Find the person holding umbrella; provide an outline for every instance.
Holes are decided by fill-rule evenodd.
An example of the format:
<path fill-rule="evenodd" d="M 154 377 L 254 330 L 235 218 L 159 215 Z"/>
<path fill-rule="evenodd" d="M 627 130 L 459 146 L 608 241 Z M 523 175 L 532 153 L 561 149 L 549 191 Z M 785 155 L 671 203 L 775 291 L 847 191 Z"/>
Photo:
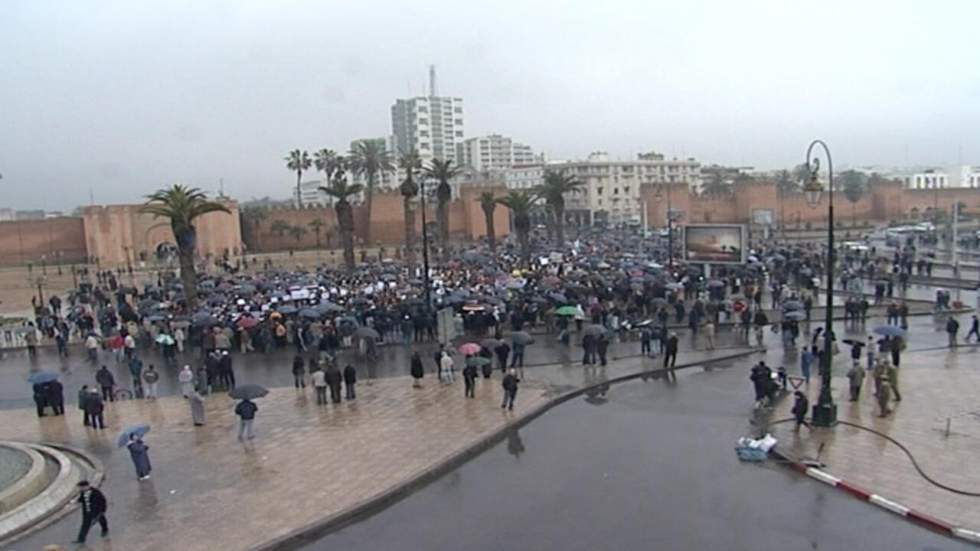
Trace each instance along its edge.
<path fill-rule="evenodd" d="M 36 406 L 37 414 L 39 418 L 45 416 L 45 409 L 47 405 L 47 391 L 46 393 L 47 383 L 35 383 L 32 385 L 33 395 L 33 399 Z"/>
<path fill-rule="evenodd" d="M 143 441 L 137 431 L 129 433 L 126 445 L 131 457 L 139 481 L 148 480 L 150 477 L 150 473 L 152 469 L 148 455 L 149 448 Z M 147 432 L 150 427 L 146 427 Z"/>
<path fill-rule="evenodd" d="M 239 441 L 246 439 L 250 440 L 254 439 L 253 425 L 256 412 L 258 411 L 258 407 L 255 403 L 248 399 L 243 399 L 236 407 L 234 411 L 240 418 L 240 426 L 238 436 Z"/>
<path fill-rule="evenodd" d="M 63 386 L 61 382 L 55 379 L 45 385 L 46 387 L 46 400 L 48 405 L 52 407 L 53 413 L 54 416 L 64 415 L 64 401 Z"/>

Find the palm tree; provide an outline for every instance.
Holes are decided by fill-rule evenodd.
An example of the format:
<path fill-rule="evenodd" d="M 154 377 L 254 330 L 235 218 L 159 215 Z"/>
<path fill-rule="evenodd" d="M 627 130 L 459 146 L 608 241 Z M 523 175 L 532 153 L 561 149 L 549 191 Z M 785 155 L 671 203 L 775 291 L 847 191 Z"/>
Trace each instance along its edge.
<path fill-rule="evenodd" d="M 531 226 L 530 217 L 530 213 L 539 197 L 525 190 L 519 191 L 510 191 L 506 196 L 496 199 L 496 202 L 508 208 L 511 212 L 512 224 L 517 235 L 522 258 L 527 266 L 530 262 L 530 250 L 529 235 Z"/>
<path fill-rule="evenodd" d="M 429 177 L 439 181 L 436 189 L 437 207 L 436 216 L 439 228 L 439 241 L 445 251 L 448 244 L 449 234 L 449 211 L 448 207 L 452 197 L 452 189 L 449 182 L 461 172 L 461 168 L 452 166 L 453 160 L 432 159 L 429 167 L 425 167 L 425 174 Z"/>
<path fill-rule="evenodd" d="M 332 173 L 336 170 L 338 163 L 342 162 L 341 157 L 333 150 L 326 148 L 322 148 L 314 153 L 314 165 L 317 170 L 325 173 L 324 182 L 329 183 Z"/>
<path fill-rule="evenodd" d="M 486 233 L 491 251 L 496 251 L 496 245 L 494 219 L 493 217 L 495 209 L 498 204 L 495 195 L 491 192 L 483 192 L 478 199 L 485 217 Z"/>
<path fill-rule="evenodd" d="M 353 171 L 366 176 L 367 184 L 365 188 L 365 211 L 364 235 L 366 243 L 370 243 L 370 224 L 373 202 L 373 194 L 377 184 L 377 175 L 394 169 L 389 152 L 387 151 L 383 142 L 376 140 L 361 140 L 354 143 L 350 154 Z"/>
<path fill-rule="evenodd" d="M 343 170 L 338 170 L 330 182 L 330 186 L 321 186 L 320 190 L 335 199 L 334 206 L 338 222 L 338 227 L 342 242 L 345 265 L 351 272 L 355 266 L 355 259 L 353 235 L 354 231 L 353 210 L 347 198 L 363 192 L 364 188 L 361 184 L 349 184 L 343 174 Z"/>
<path fill-rule="evenodd" d="M 847 200 L 851 203 L 852 209 L 852 226 L 856 226 L 856 204 L 864 195 L 867 179 L 865 175 L 859 172 L 852 170 L 846 170 L 841 173 L 840 178 L 842 190 Z"/>
<path fill-rule="evenodd" d="M 197 285 L 194 259 L 196 248 L 196 231 L 194 220 L 203 215 L 213 212 L 224 212 L 230 214 L 230 210 L 222 203 L 208 200 L 207 195 L 198 189 L 177 184 L 168 189 L 162 189 L 148 196 L 146 203 L 141 207 L 141 212 L 168 219 L 177 244 L 181 279 L 183 284 L 186 303 L 189 310 L 193 311 L 197 305 Z"/>
<path fill-rule="evenodd" d="M 258 237 L 261 224 L 268 216 L 268 209 L 258 206 L 248 207 L 241 210 L 240 223 L 243 236 L 247 237 L 246 241 L 250 247 L 257 245 Z"/>
<path fill-rule="evenodd" d="M 288 232 L 298 243 L 300 242 L 307 232 L 306 228 L 302 226 L 290 226 Z"/>
<path fill-rule="evenodd" d="M 291 171 L 296 172 L 297 176 L 296 193 L 296 203 L 297 207 L 302 207 L 301 181 L 303 172 L 309 169 L 311 165 L 311 161 L 307 152 L 298 149 L 292 151 L 285 157 L 287 169 Z"/>
<path fill-rule="evenodd" d="M 702 187 L 702 195 L 711 196 L 720 196 L 729 194 L 731 190 L 730 185 L 725 180 L 724 176 L 720 170 L 712 170 L 708 180 Z"/>
<path fill-rule="evenodd" d="M 577 192 L 584 184 L 573 177 L 558 171 L 546 170 L 544 176 L 544 183 L 537 190 L 538 195 L 544 199 L 555 220 L 555 232 L 559 245 L 564 244 L 564 224 L 565 194 Z"/>
<path fill-rule="evenodd" d="M 320 236 L 322 229 L 325 224 L 321 219 L 317 218 L 309 222 L 308 225 L 314 231 L 315 237 L 316 248 L 319 249 L 321 243 Z"/>
<path fill-rule="evenodd" d="M 420 189 L 415 181 L 415 173 L 421 169 L 421 159 L 415 150 L 403 154 L 399 159 L 399 167 L 406 171 L 406 177 L 400 186 L 400 192 L 403 197 L 403 206 L 405 229 L 406 262 L 410 270 L 414 269 L 416 257 L 414 248 L 415 238 L 415 216 L 412 202 Z"/>
<path fill-rule="evenodd" d="M 288 232 L 291 227 L 291 225 L 285 221 L 280 219 L 278 219 L 273 221 L 270 227 L 271 231 L 276 234 L 280 237 L 282 237 Z"/>

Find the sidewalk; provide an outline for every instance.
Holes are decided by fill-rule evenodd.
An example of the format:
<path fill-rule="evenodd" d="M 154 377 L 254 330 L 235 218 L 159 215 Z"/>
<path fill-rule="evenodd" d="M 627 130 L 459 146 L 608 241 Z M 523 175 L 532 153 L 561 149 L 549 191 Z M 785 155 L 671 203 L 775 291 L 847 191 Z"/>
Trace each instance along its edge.
<path fill-rule="evenodd" d="M 879 418 L 871 378 L 866 378 L 859 402 L 848 402 L 847 379 L 838 375 L 834 380 L 834 397 L 837 404 L 839 421 L 861 426 L 886 435 L 905 447 L 925 474 L 941 484 L 963 491 L 980 494 L 980 471 L 974 466 L 980 439 L 980 407 L 974 390 L 980 385 L 980 370 L 976 370 L 976 347 L 907 353 L 902 359 L 903 366 L 915 365 L 914 369 L 901 368 L 900 381 L 901 402 L 892 402 L 893 413 L 886 418 Z M 811 432 L 804 428 L 795 434 L 791 422 L 774 425 L 772 431 L 782 452 L 796 459 L 817 459 L 827 465 L 822 470 L 832 475 L 906 507 L 934 516 L 955 526 L 972 530 L 980 529 L 980 497 L 964 495 L 943 489 L 931 483 L 916 470 L 910 457 L 895 443 L 870 431 L 842 424 L 830 429 L 817 429 Z M 774 421 L 791 417 L 792 397 L 781 402 L 773 416 Z M 811 405 L 816 402 L 819 392 L 819 378 L 815 378 L 808 389 Z M 946 433 L 948 419 L 950 431 Z"/>
<path fill-rule="evenodd" d="M 66 417 L 36 419 L 31 409 L 0 410 L 0 439 L 64 442 L 89 451 L 105 463 L 107 481 L 102 485 L 110 500 L 111 541 L 100 540 L 97 534 L 90 535 L 88 549 L 196 550 L 252 548 L 401 489 L 511 426 L 540 411 L 567 392 L 660 366 L 657 360 L 636 357 L 613 362 L 608 367 L 584 369 L 579 365 L 548 365 L 528 370 L 513 413 L 501 411 L 500 371 L 489 380 L 478 380 L 475 399 L 464 399 L 462 381 L 444 387 L 427 375 L 422 389 L 413 389 L 409 377 L 392 377 L 359 384 L 357 401 L 317 407 L 310 389 L 277 388 L 259 401 L 255 440 L 246 446 L 236 441 L 237 420 L 232 411 L 234 402 L 223 394 L 207 399 L 207 426 L 192 427 L 187 403 L 178 397 L 111 403 L 107 416 L 108 430 L 98 433 L 82 427 L 79 412 L 70 408 Z M 146 440 L 154 470 L 150 481 L 137 482 L 127 451 L 115 448 L 115 439 L 121 427 L 145 422 L 153 427 Z M 80 520 L 77 512 L 10 546 L 12 551 L 26 551 L 73 540 Z M 745 348 L 681 354 L 677 363 L 697 363 L 713 357 L 752 353 Z"/>

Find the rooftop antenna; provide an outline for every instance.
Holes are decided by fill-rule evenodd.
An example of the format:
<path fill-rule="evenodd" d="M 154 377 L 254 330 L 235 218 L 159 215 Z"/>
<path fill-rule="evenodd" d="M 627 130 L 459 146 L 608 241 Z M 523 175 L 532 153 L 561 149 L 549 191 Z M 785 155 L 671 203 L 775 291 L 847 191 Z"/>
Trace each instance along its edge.
<path fill-rule="evenodd" d="M 429 65 L 429 97 L 437 97 L 437 87 L 436 70 L 435 65 Z"/>
<path fill-rule="evenodd" d="M 224 198 L 225 194 L 224 193 L 223 178 L 219 178 L 219 196 Z"/>

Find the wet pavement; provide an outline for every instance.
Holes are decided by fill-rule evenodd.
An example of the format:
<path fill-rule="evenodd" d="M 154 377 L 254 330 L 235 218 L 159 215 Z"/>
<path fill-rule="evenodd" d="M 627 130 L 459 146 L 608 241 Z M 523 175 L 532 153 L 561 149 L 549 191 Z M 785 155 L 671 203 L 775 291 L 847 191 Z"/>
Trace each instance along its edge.
<path fill-rule="evenodd" d="M 676 385 L 657 380 L 614 385 L 603 398 L 579 398 L 555 408 L 482 455 L 378 514 L 310 543 L 304 550 L 494 550 L 505 548 L 528 550 L 660 549 L 797 550 L 903 549 L 942 550 L 970 549 L 974 547 L 931 532 L 775 464 L 757 465 L 738 462 L 733 451 L 734 438 L 748 430 L 746 419 L 752 404 L 743 369 L 681 374 Z"/>

